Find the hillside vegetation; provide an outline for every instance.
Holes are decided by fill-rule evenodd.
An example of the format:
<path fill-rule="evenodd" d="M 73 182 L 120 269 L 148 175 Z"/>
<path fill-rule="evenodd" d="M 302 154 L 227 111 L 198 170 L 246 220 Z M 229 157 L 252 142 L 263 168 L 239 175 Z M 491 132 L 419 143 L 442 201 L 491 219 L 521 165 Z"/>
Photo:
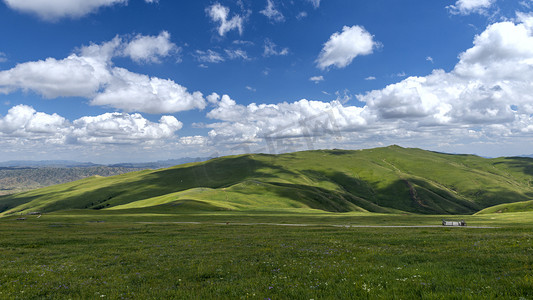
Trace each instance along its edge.
<path fill-rule="evenodd" d="M 0 197 L 0 215 L 5 215 L 35 211 L 46 212 L 68 209 L 143 210 L 147 211 L 214 210 L 266 210 L 313 209 L 336 212 L 354 211 L 388 213 L 450 214 L 471 214 L 495 205 L 533 200 L 533 158 L 505 158 L 487 159 L 472 155 L 454 155 L 390 146 L 390 147 L 356 151 L 330 150 L 307 151 L 277 155 L 255 154 L 222 157 L 199 163 L 192 163 L 159 170 L 145 170 L 106 178 L 96 177 L 22 193 Z"/>
<path fill-rule="evenodd" d="M 529 200 L 531 201 L 527 201 L 512 203 L 507 203 L 494 206 L 484 209 L 476 213 L 477 214 L 479 215 L 484 214 L 503 213 L 524 212 L 533 212 L 533 200 Z"/>

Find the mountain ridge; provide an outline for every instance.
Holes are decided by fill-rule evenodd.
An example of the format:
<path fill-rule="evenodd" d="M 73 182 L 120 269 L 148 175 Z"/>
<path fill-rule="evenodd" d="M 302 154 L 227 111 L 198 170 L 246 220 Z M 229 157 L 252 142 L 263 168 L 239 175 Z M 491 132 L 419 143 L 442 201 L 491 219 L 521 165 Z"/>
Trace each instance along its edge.
<path fill-rule="evenodd" d="M 533 159 L 516 157 L 488 159 L 473 155 L 442 154 L 415 148 L 405 148 L 394 146 L 362 150 L 321 150 L 305 151 L 275 155 L 267 154 L 250 154 L 221 157 L 202 162 L 184 164 L 165 169 L 140 171 L 107 178 L 88 178 L 80 181 L 9 196 L 0 197 L 0 215 L 6 215 L 38 210 L 45 212 L 66 209 L 95 209 L 118 210 L 158 208 L 164 210 L 179 210 L 180 203 L 200 203 L 211 208 L 235 210 L 314 209 L 336 212 L 354 211 L 388 213 L 445 214 L 472 214 L 491 206 L 533 199 Z"/>

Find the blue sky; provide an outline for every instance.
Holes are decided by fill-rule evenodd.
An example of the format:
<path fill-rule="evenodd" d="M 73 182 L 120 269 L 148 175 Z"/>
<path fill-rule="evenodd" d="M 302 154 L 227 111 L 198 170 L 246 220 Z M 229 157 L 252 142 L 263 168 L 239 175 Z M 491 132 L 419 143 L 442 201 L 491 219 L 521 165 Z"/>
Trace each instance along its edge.
<path fill-rule="evenodd" d="M 208 156 L 255 152 L 277 153 L 300 150 L 330 148 L 360 149 L 394 144 L 440 151 L 494 156 L 531 154 L 533 131 L 533 1 L 475 0 L 442 1 L 250 0 L 205 1 L 131 0 L 1 0 L 0 5 L 0 160 L 29 159 L 69 159 L 98 162 L 146 161 L 191 156 Z"/>

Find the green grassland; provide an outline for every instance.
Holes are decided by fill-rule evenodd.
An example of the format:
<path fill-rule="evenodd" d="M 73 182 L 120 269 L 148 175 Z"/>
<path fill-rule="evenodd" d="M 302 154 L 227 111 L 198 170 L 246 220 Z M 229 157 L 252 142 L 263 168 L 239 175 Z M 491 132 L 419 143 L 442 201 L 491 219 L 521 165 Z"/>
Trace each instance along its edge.
<path fill-rule="evenodd" d="M 362 212 L 330 213 L 319 210 L 239 211 L 197 210 L 197 203 L 184 203 L 189 207 L 178 212 L 161 209 L 91 210 L 62 211 L 38 216 L 31 215 L 19 222 L 16 215 L 0 218 L 0 299 L 533 299 L 533 212 L 488 214 L 464 216 L 469 227 L 348 227 L 363 225 L 438 225 L 443 216 L 366 213 Z M 279 224 L 300 224 L 300 226 L 284 226 Z M 474 228 L 475 225 L 494 228 Z"/>
<path fill-rule="evenodd" d="M 159 170 L 145 170 L 106 178 L 95 177 L 18 194 L 0 197 L 0 299 L 533 299 L 533 213 L 531 209 L 533 160 L 520 158 L 485 159 L 476 156 L 444 154 L 394 146 L 360 151 L 310 151 L 278 155 L 255 154 L 226 157 Z M 441 227 L 441 219 L 466 220 L 467 227 Z"/>
<path fill-rule="evenodd" d="M 107 178 L 93 177 L 78 181 L 17 194 L 0 197 L 0 216 L 25 213 L 34 211 L 49 212 L 71 209 L 116 210 L 157 207 L 165 205 L 173 210 L 186 209 L 191 206 L 201 206 L 202 210 L 219 211 L 223 210 L 244 211 L 279 209 L 320 210 L 334 212 L 413 213 L 418 214 L 472 214 L 489 207 L 500 204 L 529 201 L 533 198 L 533 158 L 505 158 L 487 159 L 472 155 L 455 155 L 391 146 L 383 148 L 356 151 L 334 150 L 307 151 L 277 155 L 256 154 L 222 157 L 205 162 L 186 164 L 166 169 L 139 171 Z"/>

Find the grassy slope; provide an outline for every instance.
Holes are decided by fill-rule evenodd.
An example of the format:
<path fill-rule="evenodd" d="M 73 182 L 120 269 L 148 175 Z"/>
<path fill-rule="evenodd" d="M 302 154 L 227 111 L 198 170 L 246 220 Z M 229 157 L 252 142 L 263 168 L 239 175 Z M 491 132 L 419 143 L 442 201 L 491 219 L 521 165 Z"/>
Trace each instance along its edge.
<path fill-rule="evenodd" d="M 525 212 L 533 212 L 533 200 L 529 200 L 531 201 L 525 201 L 521 202 L 511 203 L 502 204 L 490 207 L 489 207 L 478 212 L 477 215 L 485 214 L 502 213 Z"/>
<path fill-rule="evenodd" d="M 203 210 L 261 210 L 306 208 L 334 211 L 407 212 L 433 214 L 469 214 L 497 204 L 531 200 L 533 196 L 533 189 L 529 186 L 533 179 L 533 159 L 517 158 L 486 159 L 470 155 L 452 155 L 391 146 L 384 148 L 356 151 L 332 150 L 309 151 L 277 155 L 259 154 L 223 157 L 206 162 L 187 164 L 161 170 L 136 172 L 107 178 L 89 178 L 79 181 L 14 195 L 0 197 L 0 215 L 33 211 L 53 211 L 65 209 L 128 209 L 158 207 L 162 210 L 179 210 L 185 208 Z"/>

